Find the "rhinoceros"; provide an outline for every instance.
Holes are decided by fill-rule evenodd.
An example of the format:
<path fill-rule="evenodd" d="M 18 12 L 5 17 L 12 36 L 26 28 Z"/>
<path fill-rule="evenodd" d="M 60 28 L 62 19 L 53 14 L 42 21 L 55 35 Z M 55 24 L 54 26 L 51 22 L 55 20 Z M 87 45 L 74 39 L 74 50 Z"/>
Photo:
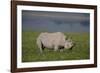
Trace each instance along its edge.
<path fill-rule="evenodd" d="M 54 49 L 54 51 L 56 51 L 60 49 L 62 51 L 64 49 L 69 49 L 73 47 L 73 43 L 71 39 L 68 39 L 66 40 L 67 37 L 61 32 L 57 32 L 51 33 L 46 32 L 42 33 L 38 36 L 37 41 L 37 45 L 40 50 L 41 54 L 42 53 L 44 48 L 50 49 Z"/>

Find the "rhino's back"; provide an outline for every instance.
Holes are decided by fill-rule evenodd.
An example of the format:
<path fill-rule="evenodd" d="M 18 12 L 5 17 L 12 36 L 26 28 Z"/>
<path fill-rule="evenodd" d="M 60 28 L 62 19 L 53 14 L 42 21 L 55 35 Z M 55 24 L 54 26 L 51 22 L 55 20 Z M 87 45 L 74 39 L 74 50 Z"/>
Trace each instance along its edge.
<path fill-rule="evenodd" d="M 65 35 L 64 34 L 60 32 L 50 33 L 44 32 L 46 33 L 41 33 L 39 36 L 39 38 L 43 44 L 43 45 L 47 47 L 51 47 L 51 49 L 54 45 L 58 45 L 61 46 L 59 45 L 63 46 L 65 41 Z"/>

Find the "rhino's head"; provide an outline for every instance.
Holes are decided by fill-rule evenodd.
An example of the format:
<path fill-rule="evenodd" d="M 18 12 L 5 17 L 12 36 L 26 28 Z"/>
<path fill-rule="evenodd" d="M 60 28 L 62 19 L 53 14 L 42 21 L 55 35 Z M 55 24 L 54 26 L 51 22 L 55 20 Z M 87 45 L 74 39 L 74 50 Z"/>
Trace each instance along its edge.
<path fill-rule="evenodd" d="M 67 39 L 65 42 L 64 48 L 68 49 L 72 49 L 74 45 L 73 41 L 71 39 Z"/>

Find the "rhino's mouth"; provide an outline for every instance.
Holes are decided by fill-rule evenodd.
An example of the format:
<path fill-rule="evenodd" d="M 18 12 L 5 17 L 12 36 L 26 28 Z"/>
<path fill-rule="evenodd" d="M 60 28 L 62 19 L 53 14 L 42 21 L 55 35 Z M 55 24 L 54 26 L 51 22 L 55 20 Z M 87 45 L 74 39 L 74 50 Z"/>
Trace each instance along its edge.
<path fill-rule="evenodd" d="M 68 49 L 71 50 L 72 50 L 75 45 L 74 43 L 73 46 Z"/>
<path fill-rule="evenodd" d="M 70 48 L 68 49 L 71 50 L 72 50 L 73 46 Z"/>

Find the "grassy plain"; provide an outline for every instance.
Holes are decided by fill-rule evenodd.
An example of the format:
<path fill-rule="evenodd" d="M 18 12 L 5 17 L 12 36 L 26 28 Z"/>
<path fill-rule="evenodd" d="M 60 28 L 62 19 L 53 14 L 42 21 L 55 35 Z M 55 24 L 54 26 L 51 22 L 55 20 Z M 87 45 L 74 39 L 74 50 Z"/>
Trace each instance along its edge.
<path fill-rule="evenodd" d="M 89 45 L 89 33 L 63 33 L 67 36 L 72 37 L 72 39 L 75 43 L 76 44 L 75 47 L 74 46 L 72 50 L 65 50 L 62 52 L 59 51 L 55 52 L 52 50 L 45 49 L 43 54 L 40 53 L 39 49 L 36 44 L 36 40 L 38 36 L 40 33 L 41 32 L 24 32 L 26 31 L 22 32 L 22 62 L 28 62 L 43 61 L 51 61 L 66 60 L 80 60 L 89 59 L 89 48 L 90 50 Z"/>

